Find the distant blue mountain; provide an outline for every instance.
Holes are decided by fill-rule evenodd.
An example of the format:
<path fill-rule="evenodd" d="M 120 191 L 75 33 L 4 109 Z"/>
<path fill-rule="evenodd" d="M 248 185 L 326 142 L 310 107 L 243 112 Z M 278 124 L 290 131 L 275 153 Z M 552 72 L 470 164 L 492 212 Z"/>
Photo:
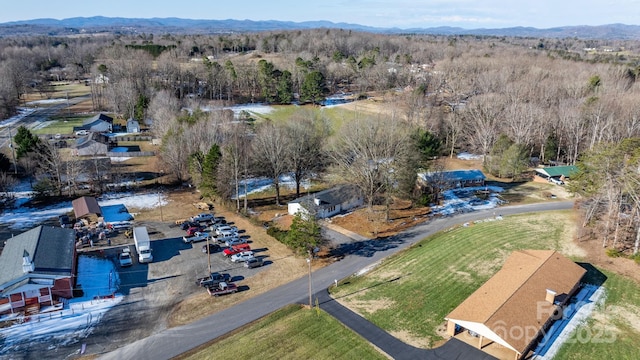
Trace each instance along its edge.
<path fill-rule="evenodd" d="M 324 28 L 334 28 L 377 33 L 400 34 L 469 35 L 556 38 L 573 37 L 587 39 L 640 39 L 640 26 L 635 25 L 615 24 L 595 26 L 570 26 L 541 29 L 530 27 L 519 27 L 488 29 L 466 29 L 455 27 L 410 28 L 406 29 L 373 27 L 347 23 L 335 23 L 328 21 L 314 21 L 298 22 L 270 20 L 266 21 L 240 20 L 230 19 L 218 20 L 168 18 L 129 18 L 96 16 L 94 17 L 77 17 L 60 20 L 47 18 L 0 23 L 0 36 L 36 34 L 61 35 L 77 33 L 109 32 L 130 33 L 140 32 L 151 33 L 197 33 L 201 34 L 227 32 L 246 32 Z"/>

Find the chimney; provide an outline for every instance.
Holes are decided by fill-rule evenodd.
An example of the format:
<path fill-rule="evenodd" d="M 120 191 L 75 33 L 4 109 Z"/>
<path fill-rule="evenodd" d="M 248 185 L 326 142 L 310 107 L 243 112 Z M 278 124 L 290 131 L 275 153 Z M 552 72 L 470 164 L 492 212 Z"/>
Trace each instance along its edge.
<path fill-rule="evenodd" d="M 29 254 L 25 249 L 23 252 L 23 261 L 22 266 L 24 274 L 25 273 L 29 273 L 34 271 L 35 267 L 33 263 L 30 258 Z"/>
<path fill-rule="evenodd" d="M 314 198 L 314 201 L 315 205 L 319 206 L 321 202 L 321 199 L 317 198 Z"/>
<path fill-rule="evenodd" d="M 550 289 L 546 289 L 546 294 L 545 301 L 550 302 L 548 303 L 554 304 L 555 302 L 556 296 L 556 292 Z"/>

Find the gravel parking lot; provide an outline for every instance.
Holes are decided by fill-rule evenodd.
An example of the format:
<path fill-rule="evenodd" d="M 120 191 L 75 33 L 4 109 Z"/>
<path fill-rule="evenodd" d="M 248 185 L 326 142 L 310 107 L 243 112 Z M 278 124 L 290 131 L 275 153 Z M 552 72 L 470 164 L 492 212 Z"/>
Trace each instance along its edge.
<path fill-rule="evenodd" d="M 188 297 L 198 294 L 206 294 L 206 290 L 195 283 L 196 278 L 207 276 L 209 263 L 207 254 L 202 252 L 202 247 L 207 242 L 183 243 L 182 236 L 186 233 L 174 224 L 155 222 L 140 222 L 135 226 L 146 226 L 149 232 L 154 259 L 152 263 L 146 264 L 138 263 L 133 240 L 129 239 L 130 245 L 120 245 L 102 250 L 103 256 L 110 258 L 117 264 L 120 280 L 119 293 L 125 295 L 125 300 L 107 313 L 93 333 L 86 339 L 87 353 L 104 353 L 134 341 L 151 335 L 168 327 L 168 317 L 174 307 Z M 271 263 L 265 248 L 255 248 L 256 243 L 251 241 L 251 237 L 248 231 L 240 234 L 248 237 L 254 252 L 265 259 L 265 266 L 253 269 L 246 269 L 242 263 L 233 263 L 219 251 L 211 254 L 211 269 L 215 272 L 229 273 L 233 281 L 238 284 L 240 291 L 249 291 L 250 287 L 242 282 L 268 268 Z M 129 246 L 132 252 L 133 266 L 123 268 L 119 266 L 117 256 L 124 246 Z M 119 237 L 112 242 L 116 244 L 123 241 Z M 77 344 L 68 351 L 77 351 Z M 207 301 L 218 300 L 208 296 Z"/>

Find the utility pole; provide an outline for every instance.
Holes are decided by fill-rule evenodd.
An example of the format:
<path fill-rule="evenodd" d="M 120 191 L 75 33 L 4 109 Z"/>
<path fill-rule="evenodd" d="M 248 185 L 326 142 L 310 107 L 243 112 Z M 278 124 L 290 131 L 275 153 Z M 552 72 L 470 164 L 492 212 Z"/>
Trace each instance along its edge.
<path fill-rule="evenodd" d="M 158 205 L 160 209 L 161 222 L 163 222 L 163 208 L 161 200 L 161 194 L 159 190 L 158 193 Z"/>
<path fill-rule="evenodd" d="M 9 147 L 10 147 L 12 151 L 12 155 L 14 166 L 14 174 L 17 175 L 17 165 L 16 158 L 15 149 L 13 145 L 13 139 L 12 130 L 10 126 L 9 129 Z"/>
<path fill-rule="evenodd" d="M 311 276 L 311 252 L 306 260 L 308 264 L 308 268 L 309 284 L 308 283 L 309 291 L 309 308 L 312 309 L 312 295 Z"/>

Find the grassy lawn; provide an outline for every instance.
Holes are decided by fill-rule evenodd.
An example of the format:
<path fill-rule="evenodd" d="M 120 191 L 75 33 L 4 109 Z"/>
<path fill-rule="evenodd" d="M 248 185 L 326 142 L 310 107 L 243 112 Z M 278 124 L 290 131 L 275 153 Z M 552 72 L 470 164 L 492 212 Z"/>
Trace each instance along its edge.
<path fill-rule="evenodd" d="M 332 294 L 374 323 L 405 341 L 417 346 L 432 347 L 439 345 L 443 341 L 444 317 L 497 271 L 511 252 L 518 249 L 555 249 L 577 261 L 581 260 L 571 243 L 572 235 L 570 229 L 574 228 L 571 211 L 507 217 L 501 221 L 485 222 L 442 232 L 385 261 L 379 266 L 363 276 L 356 276 L 345 279 Z M 591 326 L 601 324 L 619 333 L 617 344 L 591 342 L 588 347 L 579 342 L 566 345 L 559 358 L 581 359 L 586 358 L 631 358 L 640 337 L 640 287 L 634 282 L 612 274 L 607 274 L 608 278 L 604 283 L 608 295 L 601 319 L 609 319 L 585 325 Z M 635 315 L 631 319 L 636 322 L 628 320 L 630 313 Z"/>
<path fill-rule="evenodd" d="M 302 108 L 318 113 L 327 118 L 331 124 L 331 128 L 335 131 L 341 127 L 344 121 L 349 121 L 361 116 L 366 116 L 362 114 L 359 114 L 354 111 L 340 107 L 320 107 L 309 105 L 302 106 L 272 106 L 276 109 L 268 114 L 262 115 L 253 113 L 252 116 L 257 119 L 269 119 L 276 122 L 284 121 L 290 118 L 294 113 Z"/>
<path fill-rule="evenodd" d="M 82 117 L 71 117 L 64 120 L 50 121 L 46 126 L 39 128 L 33 129 L 32 131 L 35 135 L 52 134 L 73 134 L 73 126 L 81 126 L 84 120 L 85 120 L 89 117 L 86 116 Z"/>
<path fill-rule="evenodd" d="M 179 358 L 182 359 L 328 359 L 387 359 L 378 352 L 367 342 L 322 311 L 306 310 L 297 305 L 291 305 L 280 310 L 237 332 L 230 336 Z"/>

